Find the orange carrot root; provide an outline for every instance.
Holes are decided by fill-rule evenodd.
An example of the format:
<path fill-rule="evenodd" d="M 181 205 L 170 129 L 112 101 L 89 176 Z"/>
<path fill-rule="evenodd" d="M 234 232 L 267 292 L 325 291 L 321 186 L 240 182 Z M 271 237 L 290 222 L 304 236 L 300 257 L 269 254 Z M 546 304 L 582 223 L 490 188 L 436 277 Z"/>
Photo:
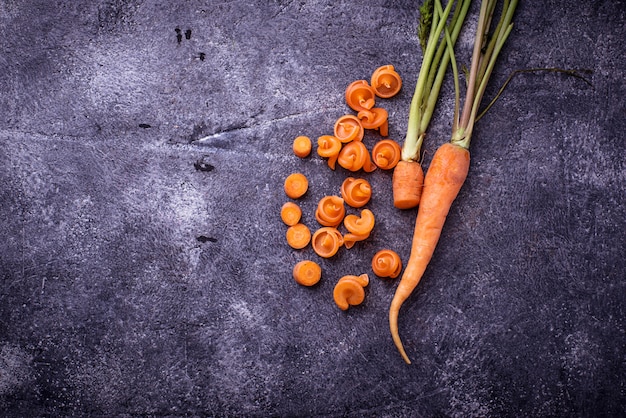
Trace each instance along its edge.
<path fill-rule="evenodd" d="M 285 178 L 284 188 L 286 195 L 291 198 L 296 199 L 300 198 L 305 194 L 308 189 L 308 181 L 305 175 L 301 173 L 294 173 Z"/>
<path fill-rule="evenodd" d="M 382 249 L 375 254 L 372 259 L 372 269 L 378 277 L 387 278 L 394 278 L 398 277 L 402 269 L 402 263 L 400 257 L 395 251 L 388 249 Z"/>
<path fill-rule="evenodd" d="M 297 249 L 301 249 L 306 247 L 309 243 L 311 239 L 311 234 L 309 228 L 303 224 L 300 223 L 295 225 L 288 228 L 286 234 L 286 238 L 287 242 L 292 248 Z"/>
<path fill-rule="evenodd" d="M 286 225 L 291 226 L 295 225 L 300 222 L 301 217 L 302 213 L 301 209 L 296 203 L 292 202 L 286 202 L 281 209 L 281 218 Z"/>
<path fill-rule="evenodd" d="M 399 162 L 401 157 L 401 147 L 397 142 L 391 139 L 384 139 L 377 142 L 372 149 L 372 160 L 380 169 L 389 170 L 395 168 Z"/>
<path fill-rule="evenodd" d="M 422 193 L 424 181 L 424 174 L 421 166 L 418 162 L 399 161 L 394 169 L 392 180 L 392 186 L 394 206 L 399 209 L 408 209 L 413 208 L 419 205 Z"/>
<path fill-rule="evenodd" d="M 295 155 L 301 158 L 307 157 L 311 152 L 312 148 L 312 144 L 310 138 L 306 136 L 299 136 L 294 139 L 292 148 Z"/>
<path fill-rule="evenodd" d="M 369 284 L 369 278 L 367 274 L 363 274 L 359 276 L 348 275 L 341 277 L 335 286 L 333 293 L 333 297 L 335 302 L 340 309 L 345 311 L 351 306 L 359 305 L 365 300 L 365 293 L 364 288 Z"/>
<path fill-rule="evenodd" d="M 419 283 L 436 247 L 447 215 L 452 204 L 466 179 L 469 169 L 470 156 L 468 149 L 449 143 L 445 143 L 436 151 L 424 180 L 423 192 L 416 220 L 410 256 L 390 307 L 389 316 L 390 329 L 393 340 L 400 353 L 406 362 L 411 364 L 399 337 L 398 324 L 398 317 L 400 308 Z"/>
<path fill-rule="evenodd" d="M 309 260 L 302 260 L 295 265 L 293 269 L 293 277 L 296 282 L 301 285 L 306 286 L 312 286 L 316 284 L 320 281 L 321 277 L 321 268 L 318 264 L 313 261 Z"/>
<path fill-rule="evenodd" d="M 397 94 L 401 90 L 402 82 L 400 75 L 394 69 L 393 65 L 385 65 L 376 69 L 373 73 L 371 79 L 371 85 L 378 97 L 385 98 L 390 98 Z"/>
<path fill-rule="evenodd" d="M 341 194 L 345 202 L 350 206 L 358 209 L 368 203 L 372 194 L 371 184 L 366 180 L 361 178 L 357 179 L 352 177 L 348 177 L 343 181 L 341 188 Z"/>

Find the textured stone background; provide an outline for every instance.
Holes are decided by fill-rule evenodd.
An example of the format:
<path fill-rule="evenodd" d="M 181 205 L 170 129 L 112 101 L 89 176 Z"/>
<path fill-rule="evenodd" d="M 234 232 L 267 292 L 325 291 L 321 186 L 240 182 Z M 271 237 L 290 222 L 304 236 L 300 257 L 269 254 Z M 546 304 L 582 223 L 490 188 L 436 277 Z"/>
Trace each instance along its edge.
<path fill-rule="evenodd" d="M 329 170 L 318 156 L 300 160 L 289 153 L 295 135 L 317 136 L 331 132 L 334 119 L 347 112 L 342 93 L 351 81 L 368 77 L 376 66 L 393 63 L 406 83 L 400 95 L 379 104 L 390 112 L 390 136 L 402 142 L 410 99 L 422 56 L 416 38 L 417 4 L 412 1 L 92 1 L 4 0 L 0 5 L 0 410 L 2 416 L 461 416 L 618 416 L 626 410 L 624 305 L 625 285 L 626 172 L 624 167 L 626 14 L 625 1 L 523 1 L 518 8 L 515 27 L 492 78 L 489 99 L 514 69 L 545 67 L 592 69 L 586 81 L 554 72 L 517 75 L 473 134 L 471 174 L 451 211 L 435 256 L 420 286 L 401 311 L 400 330 L 413 365 L 404 365 L 388 333 L 387 311 L 396 283 L 372 277 L 364 305 L 342 312 L 332 302 L 333 283 L 344 274 L 370 273 L 369 258 L 381 247 L 395 248 L 406 261 L 415 212 L 392 209 L 389 172 L 365 174 L 376 192 L 369 206 L 377 216 L 376 232 L 366 241 L 330 260 L 319 260 L 310 249 L 295 252 L 286 246 L 278 212 L 285 199 L 281 182 L 293 170 L 308 174 L 312 187 L 302 202 L 305 223 L 315 228 L 313 210 L 319 197 L 335 192 L 349 172 Z M 449 138 L 452 89 L 448 79 L 425 146 L 425 168 L 437 146 Z M 299 287 L 290 277 L 294 262 L 311 256 L 324 267 L 323 282 L 311 289 Z M 467 62 L 478 5 L 476 1 L 458 46 L 460 62 Z M 372 146 L 378 135 L 369 132 L 364 143 Z"/>

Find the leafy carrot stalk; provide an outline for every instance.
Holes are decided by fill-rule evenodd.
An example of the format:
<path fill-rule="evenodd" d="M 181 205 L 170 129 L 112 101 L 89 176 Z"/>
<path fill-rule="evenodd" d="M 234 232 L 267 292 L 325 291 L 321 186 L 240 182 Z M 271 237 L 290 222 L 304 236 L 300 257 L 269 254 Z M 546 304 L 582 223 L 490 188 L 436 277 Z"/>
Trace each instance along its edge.
<path fill-rule="evenodd" d="M 407 132 L 402 149 L 402 158 L 394 170 L 392 181 L 392 187 L 395 206 L 400 209 L 408 209 L 418 206 L 422 191 L 424 174 L 420 162 L 421 147 L 435 107 L 443 80 L 450 60 L 451 51 L 457 39 L 468 10 L 471 0 L 460 0 L 456 2 L 455 10 L 448 22 L 451 10 L 455 1 L 451 0 L 447 2 L 446 9 L 442 9 L 441 0 L 426 0 L 420 9 L 420 26 L 419 31 L 423 52 L 423 58 L 414 94 L 410 106 Z M 449 33 L 449 39 L 444 35 L 444 30 Z"/>
<path fill-rule="evenodd" d="M 518 0 L 504 0 L 501 17 L 487 45 L 483 43 L 487 36 L 497 0 L 482 0 L 475 38 L 472 60 L 463 111 L 459 119 L 459 100 L 458 74 L 455 61 L 452 54 L 452 66 L 454 73 L 456 100 L 451 140 L 438 148 L 433 157 L 424 181 L 424 188 L 416 220 L 410 256 L 392 301 L 389 313 L 390 328 L 393 340 L 400 353 L 406 362 L 411 364 L 399 337 L 398 324 L 399 311 L 404 301 L 408 298 L 420 281 L 437 245 L 448 212 L 468 174 L 470 159 L 469 146 L 477 112 L 484 92 L 498 55 L 512 28 L 512 17 Z M 446 32 L 446 39 L 450 44 L 450 35 Z M 442 7 L 436 4 L 436 9 Z"/>

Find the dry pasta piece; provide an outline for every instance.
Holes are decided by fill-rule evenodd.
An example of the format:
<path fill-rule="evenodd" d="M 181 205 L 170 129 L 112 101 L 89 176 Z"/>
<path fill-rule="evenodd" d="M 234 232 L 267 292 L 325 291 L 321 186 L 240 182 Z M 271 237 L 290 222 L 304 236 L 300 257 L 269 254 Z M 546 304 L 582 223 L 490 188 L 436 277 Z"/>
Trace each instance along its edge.
<path fill-rule="evenodd" d="M 352 141 L 352 142 L 345 144 L 341 150 L 337 159 L 338 164 L 347 170 L 355 172 L 361 169 L 367 172 L 371 172 L 376 169 L 376 165 L 371 160 L 370 154 L 363 142 L 359 141 Z"/>
<path fill-rule="evenodd" d="M 345 311 L 351 306 L 359 305 L 365 300 L 365 293 L 364 288 L 369 284 L 369 278 L 367 274 L 363 274 L 358 276 L 352 275 L 348 275 L 341 277 L 335 286 L 333 293 L 333 297 L 335 302 L 340 309 Z"/>
<path fill-rule="evenodd" d="M 299 222 L 298 224 L 291 226 L 287 229 L 286 236 L 287 243 L 294 249 L 301 249 L 306 247 L 311 239 L 311 234 L 309 228 L 305 225 Z"/>
<path fill-rule="evenodd" d="M 339 154 L 342 148 L 342 143 L 335 137 L 331 135 L 323 135 L 318 138 L 318 144 L 317 153 L 322 157 L 327 159 L 328 166 L 333 170 L 335 169 L 335 165 Z"/>
<path fill-rule="evenodd" d="M 310 153 L 312 149 L 312 144 L 310 138 L 306 136 L 297 136 L 294 140 L 292 148 L 295 155 L 299 157 L 303 158 L 307 157 Z"/>
<path fill-rule="evenodd" d="M 323 197 L 318 203 L 315 214 L 316 219 L 322 226 L 336 226 L 340 224 L 344 218 L 345 212 L 344 200 L 340 197 L 335 195 Z"/>
<path fill-rule="evenodd" d="M 400 75 L 395 70 L 394 65 L 385 65 L 376 69 L 373 73 L 371 79 L 371 86 L 378 97 L 385 98 L 390 98 L 397 94 L 401 90 L 402 82 Z"/>
<path fill-rule="evenodd" d="M 386 170 L 392 169 L 399 163 L 401 156 L 401 147 L 397 142 L 391 139 L 384 139 L 377 142 L 372 149 L 372 161 L 380 168 Z"/>
<path fill-rule="evenodd" d="M 346 89 L 346 102 L 350 108 L 356 111 L 371 109 L 375 103 L 375 93 L 373 89 L 366 80 L 358 80 L 351 83 Z"/>
<path fill-rule="evenodd" d="M 321 277 L 321 267 L 316 262 L 309 260 L 302 260 L 295 265 L 293 269 L 293 277 L 296 282 L 301 285 L 306 286 L 312 286 L 316 284 L 320 281 Z"/>
<path fill-rule="evenodd" d="M 371 109 L 359 111 L 357 116 L 361 122 L 363 128 L 367 129 L 378 130 L 381 135 L 385 137 L 388 136 L 388 113 L 385 109 L 381 108 L 371 108 Z"/>
<path fill-rule="evenodd" d="M 335 255 L 344 242 L 341 232 L 336 227 L 322 227 L 314 233 L 311 241 L 313 249 L 319 257 L 329 258 Z"/>
<path fill-rule="evenodd" d="M 382 249 L 375 254 L 372 259 L 372 269 L 377 276 L 385 278 L 394 278 L 398 277 L 402 269 L 402 263 L 400 257 L 395 251 L 388 249 Z"/>
<path fill-rule="evenodd" d="M 346 114 L 337 119 L 334 126 L 334 135 L 340 142 L 345 143 L 352 141 L 361 141 L 364 136 L 364 129 L 359 118 L 354 115 Z"/>
<path fill-rule="evenodd" d="M 355 208 L 359 208 L 368 203 L 371 197 L 372 193 L 371 185 L 366 179 L 349 177 L 343 181 L 341 188 L 341 193 L 344 200 L 348 205 Z"/>
<path fill-rule="evenodd" d="M 308 181 L 305 175 L 301 173 L 291 173 L 286 179 L 284 185 L 284 189 L 287 196 L 291 198 L 296 199 L 301 197 L 305 194 L 308 189 Z"/>
<path fill-rule="evenodd" d="M 344 220 L 344 226 L 349 232 L 344 235 L 344 245 L 348 248 L 352 248 L 355 242 L 362 241 L 368 238 L 375 225 L 375 218 L 373 213 L 368 209 L 362 209 L 360 217 L 356 215 L 347 215 Z"/>
<path fill-rule="evenodd" d="M 300 207 L 296 203 L 292 202 L 285 202 L 281 209 L 281 218 L 286 225 L 291 226 L 295 225 L 299 223 L 302 215 L 302 211 Z"/>

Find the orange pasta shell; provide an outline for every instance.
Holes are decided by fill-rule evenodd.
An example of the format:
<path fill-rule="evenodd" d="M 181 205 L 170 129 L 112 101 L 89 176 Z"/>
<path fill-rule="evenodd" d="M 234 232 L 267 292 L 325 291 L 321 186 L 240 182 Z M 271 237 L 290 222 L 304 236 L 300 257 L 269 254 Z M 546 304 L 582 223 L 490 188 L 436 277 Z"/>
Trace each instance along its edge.
<path fill-rule="evenodd" d="M 398 277 L 402 269 L 402 265 L 401 260 L 398 254 L 392 250 L 388 249 L 382 249 L 375 254 L 372 259 L 372 269 L 377 276 L 385 278 L 394 278 Z"/>
<path fill-rule="evenodd" d="M 401 156 L 401 147 L 397 142 L 391 139 L 384 139 L 377 142 L 372 149 L 372 161 L 380 168 L 386 170 L 392 169 L 399 163 Z"/>
<path fill-rule="evenodd" d="M 371 109 L 374 105 L 376 96 L 374 91 L 366 80 L 358 80 L 351 83 L 346 89 L 346 102 L 350 108 L 356 111 Z"/>
<path fill-rule="evenodd" d="M 329 258 L 335 255 L 344 242 L 341 232 L 336 227 L 322 227 L 314 233 L 311 241 L 313 249 L 319 257 Z"/>
<path fill-rule="evenodd" d="M 370 154 L 363 142 L 359 141 L 353 141 L 344 145 L 339 154 L 337 161 L 342 168 L 355 172 L 361 169 L 367 172 L 375 171 L 376 165 L 372 163 Z"/>
<path fill-rule="evenodd" d="M 349 115 L 344 115 L 337 119 L 334 126 L 334 135 L 340 142 L 345 143 L 352 141 L 361 141 L 364 136 L 364 129 L 358 117 L 348 114 Z"/>
<path fill-rule="evenodd" d="M 378 97 L 385 98 L 390 98 L 397 94 L 400 90 L 402 85 L 402 81 L 400 76 L 392 65 L 385 65 L 376 69 L 373 73 L 371 79 L 371 86 Z"/>
<path fill-rule="evenodd" d="M 369 279 L 367 274 L 363 274 L 359 276 L 351 275 L 342 276 L 337 283 L 333 291 L 333 297 L 335 302 L 340 309 L 346 310 L 351 306 L 359 305 L 364 301 L 365 297 L 364 287 L 368 285 Z"/>
<path fill-rule="evenodd" d="M 344 218 L 345 212 L 344 200 L 338 196 L 333 195 L 323 197 L 319 202 L 315 213 L 315 217 L 320 224 L 324 226 L 336 226 L 340 224 Z"/>
<path fill-rule="evenodd" d="M 381 108 L 371 108 L 373 109 L 359 111 L 357 115 L 362 124 L 363 128 L 368 129 L 379 130 L 379 133 L 383 136 L 388 136 L 388 113 L 385 109 Z"/>
<path fill-rule="evenodd" d="M 335 137 L 331 135 L 323 135 L 318 138 L 318 144 L 317 153 L 322 157 L 328 159 L 327 163 L 331 169 L 335 170 L 335 165 L 339 154 L 342 148 L 342 143 Z"/>

